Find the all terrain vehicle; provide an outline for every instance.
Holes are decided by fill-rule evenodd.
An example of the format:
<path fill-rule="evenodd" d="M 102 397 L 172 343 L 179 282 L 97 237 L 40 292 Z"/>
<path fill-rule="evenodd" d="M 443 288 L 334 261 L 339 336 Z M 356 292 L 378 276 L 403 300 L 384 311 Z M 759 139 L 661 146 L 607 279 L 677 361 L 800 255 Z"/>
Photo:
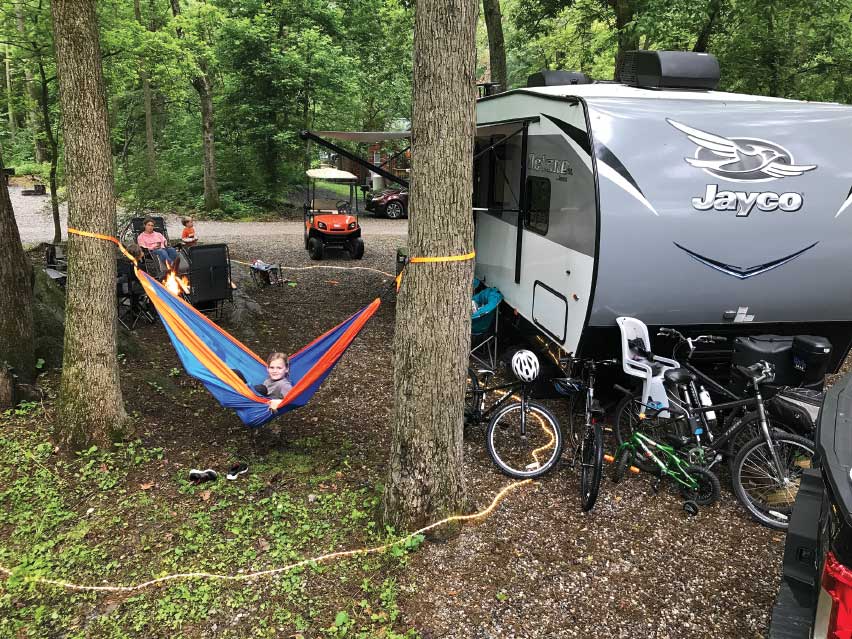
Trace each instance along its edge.
<path fill-rule="evenodd" d="M 352 259 L 362 259 L 364 252 L 364 244 L 357 215 L 358 209 L 358 199 L 356 186 L 357 178 L 354 174 L 329 167 L 321 167 L 306 171 L 309 182 L 310 201 L 305 203 L 304 234 L 305 247 L 312 260 L 321 260 L 328 248 L 346 249 Z M 349 185 L 349 200 L 337 200 L 333 208 L 320 208 L 322 203 L 318 204 L 316 196 L 316 180 L 345 184 Z M 353 215 L 353 199 L 356 213 Z"/>

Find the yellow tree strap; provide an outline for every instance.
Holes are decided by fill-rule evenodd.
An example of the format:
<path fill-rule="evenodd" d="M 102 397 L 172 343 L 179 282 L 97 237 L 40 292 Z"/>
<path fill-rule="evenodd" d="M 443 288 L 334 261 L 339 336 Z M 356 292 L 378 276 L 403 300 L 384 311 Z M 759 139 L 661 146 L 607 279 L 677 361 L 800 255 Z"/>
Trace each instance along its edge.
<path fill-rule="evenodd" d="M 89 237 L 109 241 L 115 244 L 127 258 L 137 265 L 137 260 L 127 251 L 117 238 L 108 235 L 85 231 L 70 227 L 67 230 L 68 233 L 84 237 Z"/>
<path fill-rule="evenodd" d="M 466 254 L 450 256 L 428 257 L 414 257 L 406 259 L 406 265 L 409 263 L 426 263 L 449 262 L 467 261 L 475 258 L 476 253 L 473 251 Z M 396 291 L 398 292 L 400 288 L 402 277 L 404 270 L 395 277 Z"/>

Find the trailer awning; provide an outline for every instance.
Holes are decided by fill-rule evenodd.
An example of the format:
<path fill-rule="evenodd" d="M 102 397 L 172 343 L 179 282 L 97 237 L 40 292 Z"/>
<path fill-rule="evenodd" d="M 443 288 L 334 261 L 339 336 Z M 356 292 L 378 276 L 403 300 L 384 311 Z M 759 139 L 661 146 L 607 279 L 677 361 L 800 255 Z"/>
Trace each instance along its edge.
<path fill-rule="evenodd" d="M 354 131 L 310 131 L 315 135 L 325 138 L 368 143 L 376 143 L 389 140 L 406 139 L 411 137 L 411 131 L 394 131 L 390 132 L 374 131 L 364 131 L 360 132 Z"/>

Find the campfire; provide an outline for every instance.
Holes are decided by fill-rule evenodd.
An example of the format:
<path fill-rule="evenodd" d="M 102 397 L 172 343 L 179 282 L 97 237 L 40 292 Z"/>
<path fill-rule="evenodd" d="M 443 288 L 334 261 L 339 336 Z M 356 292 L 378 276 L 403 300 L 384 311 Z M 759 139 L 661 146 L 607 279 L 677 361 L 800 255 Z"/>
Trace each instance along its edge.
<path fill-rule="evenodd" d="M 167 261 L 166 264 L 166 275 L 163 281 L 165 288 L 175 296 L 188 295 L 190 291 L 190 286 L 188 278 L 177 273 L 177 261 L 173 264 Z"/>

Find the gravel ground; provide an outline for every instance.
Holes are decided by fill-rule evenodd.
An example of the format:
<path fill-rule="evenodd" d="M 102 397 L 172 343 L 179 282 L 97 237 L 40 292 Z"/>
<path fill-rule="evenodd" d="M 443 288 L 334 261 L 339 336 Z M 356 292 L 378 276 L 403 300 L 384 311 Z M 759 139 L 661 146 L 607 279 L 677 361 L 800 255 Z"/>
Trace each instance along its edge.
<path fill-rule="evenodd" d="M 727 489 L 720 504 L 702 509 L 698 517 L 688 517 L 681 508 L 682 500 L 667 484 L 654 495 L 645 476 L 631 476 L 618 487 L 605 478 L 599 500 L 591 515 L 579 512 L 577 473 L 567 465 L 544 479 L 511 493 L 488 520 L 465 526 L 457 537 L 445 543 L 426 543 L 410 560 L 410 567 L 399 580 L 402 620 L 419 630 L 423 638 L 559 638 L 563 637 L 756 638 L 765 634 L 780 574 L 784 535 L 754 524 Z M 302 411 L 281 422 L 289 429 L 316 428 L 317 413 L 324 428 L 346 428 L 367 465 L 380 464 L 389 443 L 390 364 L 392 355 L 393 301 L 389 300 L 331 377 L 310 412 Z M 298 286 L 254 292 L 265 312 L 280 314 L 281 335 L 248 340 L 262 352 L 271 338 L 286 351 L 323 331 L 387 288 L 390 278 L 368 270 L 324 270 L 284 271 Z M 229 223 L 201 221 L 196 225 L 202 241 L 228 241 L 234 259 L 248 261 L 257 258 L 294 267 L 314 266 L 303 248 L 300 222 Z M 342 254 L 320 263 L 325 267 L 367 267 L 393 274 L 395 248 L 405 243 L 406 222 L 363 218 L 366 254 L 359 263 Z M 486 506 L 499 489 L 511 483 L 490 464 L 481 432 L 473 432 L 465 446 L 469 496 L 477 509 Z M 24 242 L 48 241 L 52 235 L 50 216 L 38 210 L 48 202 L 45 198 L 21 198 L 18 189 L 10 189 Z M 366 413 L 359 418 L 357 405 L 335 406 L 348 388 L 356 388 Z M 169 234 L 178 237 L 179 221 L 169 218 Z"/>

